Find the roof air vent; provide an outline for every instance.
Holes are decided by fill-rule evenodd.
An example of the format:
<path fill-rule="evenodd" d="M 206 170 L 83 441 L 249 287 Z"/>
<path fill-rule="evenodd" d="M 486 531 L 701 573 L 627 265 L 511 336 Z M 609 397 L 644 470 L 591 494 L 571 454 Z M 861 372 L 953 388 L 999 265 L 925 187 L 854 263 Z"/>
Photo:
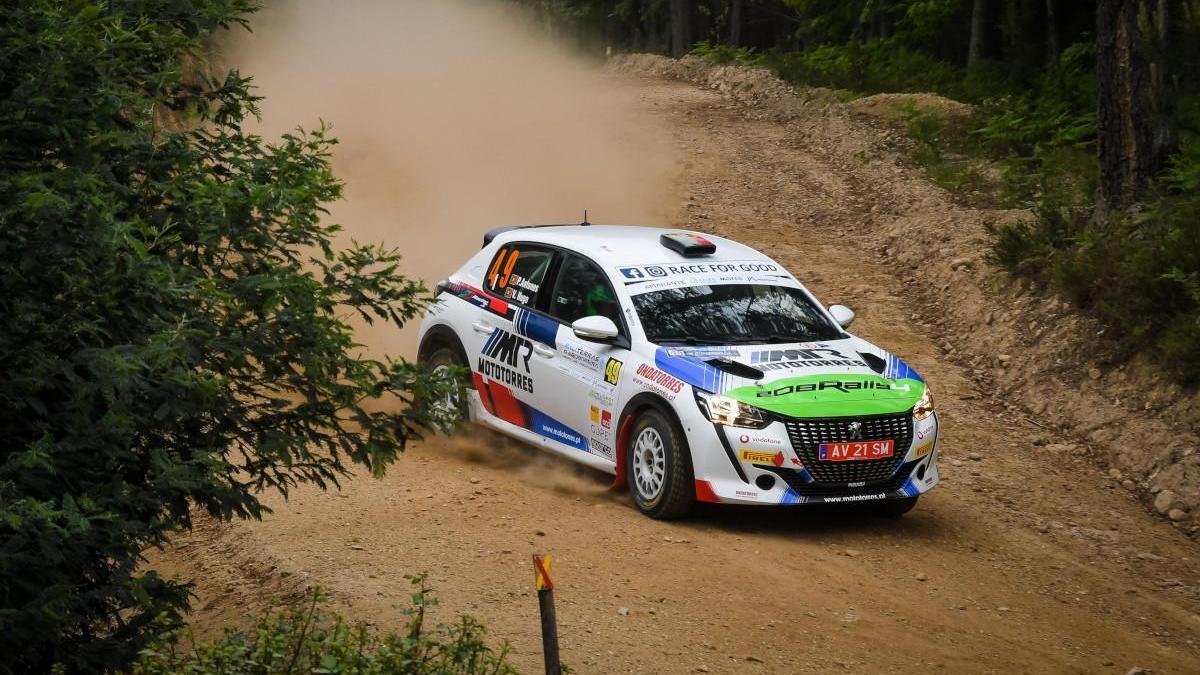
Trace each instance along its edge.
<path fill-rule="evenodd" d="M 714 254 L 716 250 L 715 244 L 706 238 L 690 233 L 669 233 L 660 235 L 660 243 L 665 247 L 677 252 L 686 257 L 696 257 Z"/>

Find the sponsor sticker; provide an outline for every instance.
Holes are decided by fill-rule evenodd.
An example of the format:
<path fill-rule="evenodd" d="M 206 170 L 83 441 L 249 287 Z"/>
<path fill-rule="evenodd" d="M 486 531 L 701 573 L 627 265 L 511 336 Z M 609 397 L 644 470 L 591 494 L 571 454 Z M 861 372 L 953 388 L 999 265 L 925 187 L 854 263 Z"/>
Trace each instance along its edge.
<path fill-rule="evenodd" d="M 532 413 L 533 431 L 543 436 L 560 442 L 580 450 L 588 451 L 588 443 L 579 433 L 548 416 L 534 410 Z"/>
<path fill-rule="evenodd" d="M 839 496 L 831 496 L 818 498 L 827 503 L 852 502 L 881 500 L 886 498 L 886 493 L 878 493 L 876 494 L 853 495 Z"/>
<path fill-rule="evenodd" d="M 812 367 L 865 367 L 866 365 L 862 360 L 846 355 L 836 349 L 823 346 L 805 348 L 775 349 L 753 351 L 750 355 L 750 363 L 761 370 L 768 371 Z"/>
<path fill-rule="evenodd" d="M 766 284 L 798 287 L 797 283 L 781 268 L 773 263 L 761 261 L 731 261 L 704 263 L 665 263 L 653 265 L 620 266 L 616 268 L 631 293 L 639 294 L 673 288 L 734 283 L 745 284 Z"/>
<path fill-rule="evenodd" d="M 529 393 L 534 393 L 533 381 L 530 375 L 529 361 L 533 353 L 532 341 L 501 329 L 495 329 L 485 343 L 477 365 L 477 370 L 482 376 Z"/>
<path fill-rule="evenodd" d="M 756 391 L 755 396 L 759 398 L 766 398 L 784 396 L 796 393 L 802 393 L 826 391 L 838 391 L 844 393 L 866 390 L 882 390 L 909 391 L 909 384 L 899 385 L 881 379 L 877 380 L 846 381 L 842 380 L 825 380 L 784 385 L 773 389 L 763 389 Z"/>
<path fill-rule="evenodd" d="M 755 464 L 769 464 L 778 467 L 783 465 L 784 461 L 784 457 L 782 452 L 774 452 L 745 449 L 740 449 L 740 456 L 742 460 Z"/>
<path fill-rule="evenodd" d="M 743 434 L 739 436 L 739 442 L 743 444 L 749 444 L 766 445 L 779 446 L 783 445 L 783 441 L 779 439 L 767 436 Z"/>
<path fill-rule="evenodd" d="M 654 265 L 624 266 L 616 268 L 626 280 L 637 280 L 651 278 L 657 279 L 680 276 L 691 276 L 755 272 L 756 273 L 782 273 L 781 268 L 773 263 L 761 261 L 732 261 L 728 262 L 700 263 L 666 263 Z"/>
<path fill-rule="evenodd" d="M 690 357 L 702 359 L 717 358 L 739 358 L 739 351 L 734 347 L 710 346 L 681 346 L 666 349 L 667 356 L 676 357 Z"/>
<path fill-rule="evenodd" d="M 566 343 L 559 346 L 559 353 L 567 360 L 580 365 L 592 371 L 598 371 L 600 368 L 600 356 L 597 354 L 574 344 Z"/>
<path fill-rule="evenodd" d="M 589 399 L 605 407 L 610 407 L 614 405 L 615 399 L 611 391 L 601 388 L 594 388 L 589 390 Z"/>
<path fill-rule="evenodd" d="M 919 446 L 913 451 L 913 459 L 923 457 L 928 454 L 932 449 L 934 444 L 932 440 Z"/>
<path fill-rule="evenodd" d="M 615 459 L 615 454 L 611 445 L 601 440 L 593 438 L 588 440 L 588 451 L 595 454 L 610 460 Z"/>
<path fill-rule="evenodd" d="M 577 368 L 562 362 L 556 364 L 556 369 L 560 372 L 590 387 L 594 387 L 597 379 L 593 376 L 581 371 Z"/>
<path fill-rule="evenodd" d="M 684 382 L 677 378 L 647 364 L 639 364 L 635 375 L 642 381 L 650 385 L 654 388 L 672 397 L 683 389 Z"/>
<path fill-rule="evenodd" d="M 612 415 L 611 411 L 601 409 L 593 404 L 590 408 L 590 419 L 593 424 L 597 424 L 604 429 L 610 429 L 612 422 Z"/>

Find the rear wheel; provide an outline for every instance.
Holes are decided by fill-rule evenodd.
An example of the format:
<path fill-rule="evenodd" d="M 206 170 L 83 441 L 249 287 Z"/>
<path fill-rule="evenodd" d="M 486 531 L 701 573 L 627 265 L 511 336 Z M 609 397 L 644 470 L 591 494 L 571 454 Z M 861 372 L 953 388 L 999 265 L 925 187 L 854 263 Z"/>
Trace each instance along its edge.
<path fill-rule="evenodd" d="M 657 519 L 673 519 L 687 515 L 695 501 L 694 479 L 687 442 L 678 424 L 656 408 L 640 413 L 633 425 L 628 447 L 625 454 L 627 483 L 634 503 L 644 514 Z"/>
<path fill-rule="evenodd" d="M 451 432 L 461 430 L 463 422 L 467 420 L 468 413 L 466 401 L 469 384 L 469 373 L 459 378 L 457 387 L 442 397 L 430 402 L 430 406 L 440 416 L 456 415 L 460 421 L 447 431 Z M 451 347 L 441 346 L 434 349 L 424 360 L 424 364 L 435 373 L 444 373 L 457 369 L 462 373 L 467 373 L 467 364 L 457 350 Z"/>
<path fill-rule="evenodd" d="M 875 508 L 876 512 L 881 515 L 887 517 L 898 517 L 903 515 L 912 510 L 918 502 L 919 496 L 887 500 L 879 504 Z"/>

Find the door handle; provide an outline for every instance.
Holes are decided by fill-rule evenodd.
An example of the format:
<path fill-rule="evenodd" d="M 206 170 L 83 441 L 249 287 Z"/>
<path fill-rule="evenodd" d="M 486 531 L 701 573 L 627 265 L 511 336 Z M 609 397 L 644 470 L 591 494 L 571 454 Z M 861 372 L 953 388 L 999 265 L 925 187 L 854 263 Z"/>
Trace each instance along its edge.
<path fill-rule="evenodd" d="M 555 349 L 540 343 L 533 343 L 533 351 L 540 356 L 546 358 L 551 358 L 555 356 Z"/>
<path fill-rule="evenodd" d="M 477 332 L 483 334 L 489 334 L 493 332 L 494 328 L 490 323 L 483 321 L 477 321 L 472 324 L 473 329 Z"/>

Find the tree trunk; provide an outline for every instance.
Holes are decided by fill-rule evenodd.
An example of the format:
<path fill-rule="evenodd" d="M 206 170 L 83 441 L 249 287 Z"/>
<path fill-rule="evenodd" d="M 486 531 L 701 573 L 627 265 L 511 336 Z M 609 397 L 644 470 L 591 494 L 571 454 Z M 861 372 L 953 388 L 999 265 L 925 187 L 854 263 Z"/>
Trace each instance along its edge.
<path fill-rule="evenodd" d="M 690 19 L 689 4 L 686 0 L 670 0 L 671 55 L 676 59 L 685 55 L 689 46 Z"/>
<path fill-rule="evenodd" d="M 971 18 L 971 25 L 967 63 L 967 68 L 974 68 L 983 57 L 985 31 L 987 27 L 988 0 L 974 0 Z"/>
<path fill-rule="evenodd" d="M 728 41 L 730 45 L 736 47 L 740 46 L 743 18 L 742 20 L 744 0 L 731 0 L 729 20 L 729 34 Z"/>
<path fill-rule="evenodd" d="M 643 28 L 645 51 L 655 53 L 666 53 L 668 48 L 667 40 L 664 36 L 663 25 L 657 12 L 653 13 L 647 12 L 643 17 Z"/>
<path fill-rule="evenodd" d="M 1060 51 L 1058 31 L 1057 10 L 1058 0 L 1046 0 L 1047 49 L 1047 61 L 1053 70 L 1058 71 Z"/>
<path fill-rule="evenodd" d="M 1024 59 L 1024 55 L 1021 50 L 1022 35 L 1020 28 L 1020 0 L 1003 0 L 1002 29 L 1004 37 L 1004 60 L 1008 66 L 1010 76 L 1016 79 L 1021 72 Z"/>
<path fill-rule="evenodd" d="M 1163 161 L 1177 149 L 1178 137 L 1173 121 L 1176 109 L 1175 92 L 1170 79 L 1166 59 L 1166 55 L 1170 44 L 1168 8 L 1171 0 L 1145 0 L 1147 14 L 1153 26 L 1153 48 L 1151 53 L 1157 58 L 1149 64 L 1151 72 L 1152 138 L 1154 156 Z"/>
<path fill-rule="evenodd" d="M 874 0 L 865 0 L 858 19 L 853 29 L 851 37 L 851 41 L 855 43 L 860 43 L 864 41 L 865 34 L 866 30 L 869 25 L 874 6 Z"/>
<path fill-rule="evenodd" d="M 1163 148 L 1154 139 L 1155 116 L 1151 106 L 1152 83 L 1138 22 L 1141 0 L 1098 0 L 1096 14 L 1096 76 L 1098 88 L 1097 131 L 1097 150 L 1100 167 L 1100 188 L 1097 197 L 1101 213 L 1126 207 L 1133 203 L 1163 163 Z"/>

